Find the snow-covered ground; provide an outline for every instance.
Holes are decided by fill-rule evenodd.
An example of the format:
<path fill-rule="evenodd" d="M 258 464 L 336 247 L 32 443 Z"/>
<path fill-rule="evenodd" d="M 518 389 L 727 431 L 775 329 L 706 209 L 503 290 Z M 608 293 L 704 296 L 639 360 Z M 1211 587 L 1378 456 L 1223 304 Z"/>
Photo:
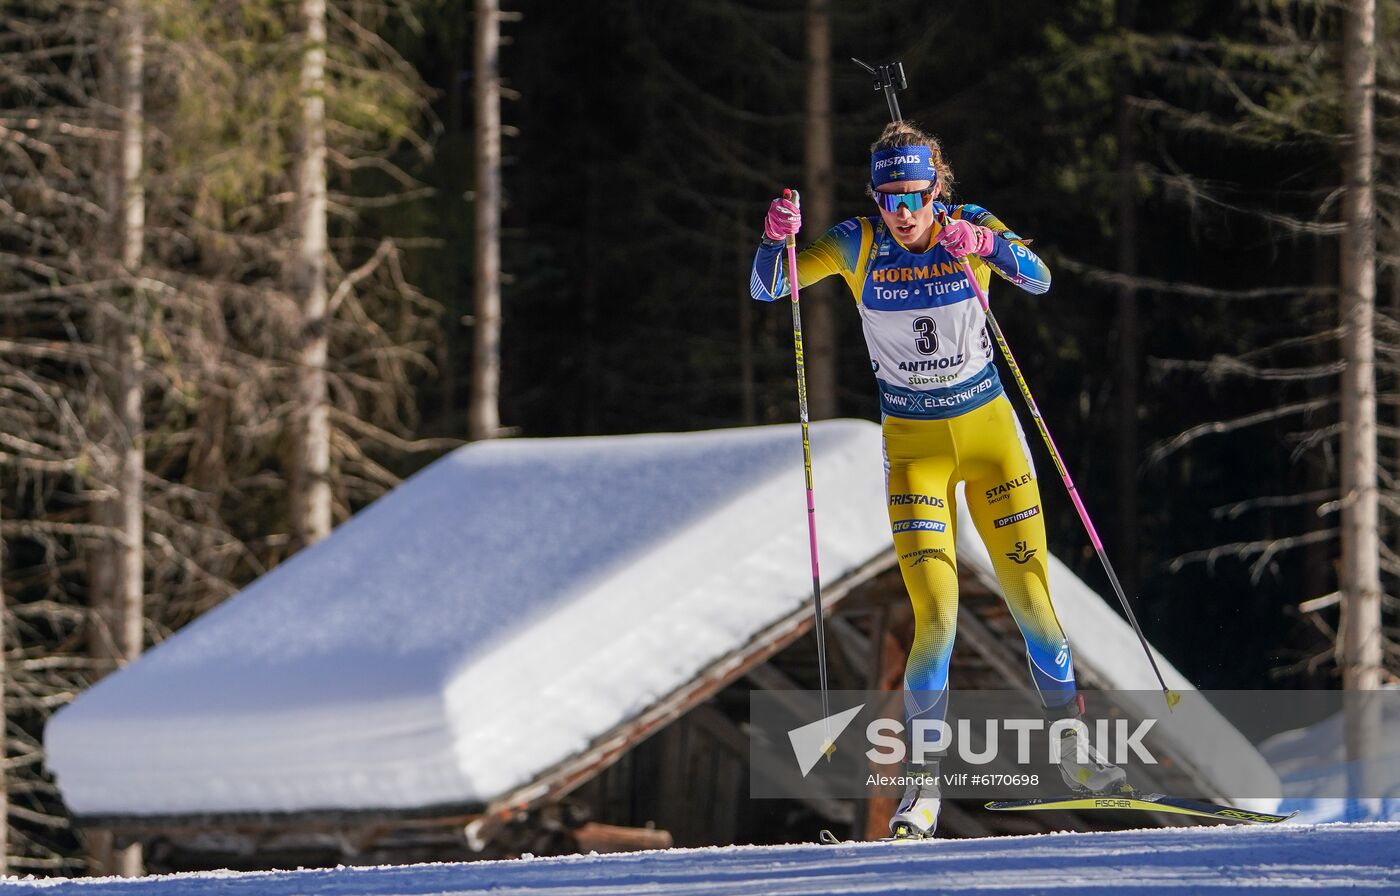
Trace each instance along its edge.
<path fill-rule="evenodd" d="M 1110 893 L 1197 894 L 1246 889 L 1254 893 L 1348 892 L 1361 893 L 1400 892 L 1400 823 L 1304 826 L 1179 828 L 1093 833 L 1074 833 L 901 844 L 811 845 L 713 848 L 511 861 L 245 874 L 218 872 L 130 880 L 0 881 L 0 896 L 25 893 L 107 896 L 215 894 L 274 896 L 396 896 L 414 894 L 570 894 L 852 894 L 875 893 L 967 894 L 1006 893 Z"/>

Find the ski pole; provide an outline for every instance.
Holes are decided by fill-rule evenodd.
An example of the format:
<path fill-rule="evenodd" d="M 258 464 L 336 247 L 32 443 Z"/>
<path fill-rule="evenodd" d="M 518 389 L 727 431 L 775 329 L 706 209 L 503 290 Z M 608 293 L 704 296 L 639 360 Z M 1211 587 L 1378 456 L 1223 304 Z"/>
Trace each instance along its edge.
<path fill-rule="evenodd" d="M 803 449 L 814 611 L 814 631 L 817 643 L 819 677 L 826 738 L 823 753 L 829 757 L 834 750 L 829 728 L 830 717 L 823 609 L 821 598 L 813 480 L 804 356 L 799 300 L 798 268 L 795 235 L 788 234 L 785 241 L 788 265 L 796 365 L 796 378 Z M 784 189 L 784 197 L 800 207 L 800 196 L 796 191 Z"/>
<path fill-rule="evenodd" d="M 973 273 L 969 260 L 965 256 L 958 259 L 962 270 L 982 306 L 995 339 L 1018 385 L 1093 546 L 1107 574 L 1111 584 L 1138 638 L 1164 694 L 1170 711 L 1180 701 L 1180 695 L 1167 686 L 1093 523 L 1047 427 L 1016 360 L 992 311 L 986 293 Z M 940 222 L 946 226 L 948 220 L 946 210 L 940 213 Z"/>

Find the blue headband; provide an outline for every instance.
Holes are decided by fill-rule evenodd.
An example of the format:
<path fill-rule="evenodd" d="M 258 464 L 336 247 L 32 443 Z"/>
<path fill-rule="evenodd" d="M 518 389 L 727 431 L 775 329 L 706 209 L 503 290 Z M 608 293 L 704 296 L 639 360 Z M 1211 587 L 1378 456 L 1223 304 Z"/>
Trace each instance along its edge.
<path fill-rule="evenodd" d="M 932 163 L 930 146 L 924 145 L 912 145 L 887 148 L 872 153 L 871 162 L 871 183 L 874 188 L 896 181 L 927 180 L 936 185 L 938 178 L 937 173 Z"/>

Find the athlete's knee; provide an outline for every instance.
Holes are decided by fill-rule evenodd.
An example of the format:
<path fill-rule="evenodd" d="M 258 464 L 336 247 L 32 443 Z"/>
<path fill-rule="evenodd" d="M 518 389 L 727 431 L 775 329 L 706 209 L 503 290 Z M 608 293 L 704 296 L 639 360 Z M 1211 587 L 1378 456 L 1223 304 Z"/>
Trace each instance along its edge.
<path fill-rule="evenodd" d="M 921 650 L 917 648 L 911 651 L 906 665 L 905 676 L 906 689 L 917 694 L 927 693 L 931 694 L 943 691 L 947 686 L 950 664 L 951 649 Z"/>

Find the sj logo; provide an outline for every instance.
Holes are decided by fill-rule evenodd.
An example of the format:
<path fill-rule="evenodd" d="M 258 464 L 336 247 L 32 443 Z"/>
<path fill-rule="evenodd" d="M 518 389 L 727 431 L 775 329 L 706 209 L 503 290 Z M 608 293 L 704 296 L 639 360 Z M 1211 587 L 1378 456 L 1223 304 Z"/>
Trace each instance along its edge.
<path fill-rule="evenodd" d="M 1015 546 L 1015 550 L 1004 555 L 1018 564 L 1024 564 L 1030 561 L 1036 554 L 1038 550 L 1028 548 L 1026 541 L 1018 541 Z"/>

